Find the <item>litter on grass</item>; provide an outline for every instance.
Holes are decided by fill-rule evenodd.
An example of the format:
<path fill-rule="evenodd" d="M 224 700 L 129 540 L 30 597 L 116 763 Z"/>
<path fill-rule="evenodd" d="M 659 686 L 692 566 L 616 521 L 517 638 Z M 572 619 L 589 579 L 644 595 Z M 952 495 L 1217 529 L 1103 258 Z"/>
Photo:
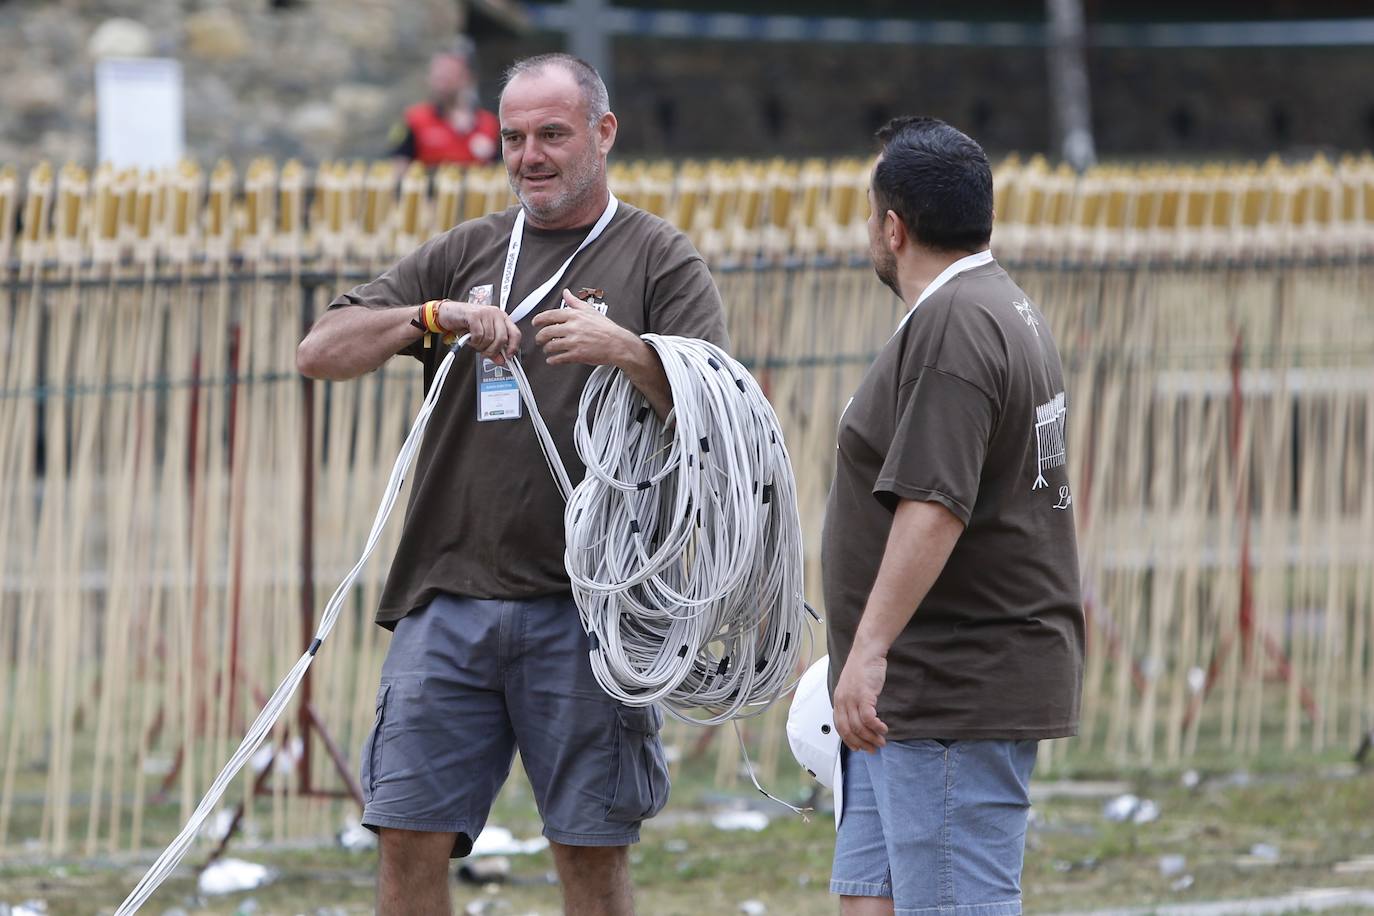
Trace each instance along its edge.
<path fill-rule="evenodd" d="M 198 889 L 201 894 L 207 896 L 228 894 L 254 889 L 270 883 L 276 876 L 274 871 L 260 864 L 237 859 L 227 858 L 213 863 L 202 872 L 198 880 Z"/>

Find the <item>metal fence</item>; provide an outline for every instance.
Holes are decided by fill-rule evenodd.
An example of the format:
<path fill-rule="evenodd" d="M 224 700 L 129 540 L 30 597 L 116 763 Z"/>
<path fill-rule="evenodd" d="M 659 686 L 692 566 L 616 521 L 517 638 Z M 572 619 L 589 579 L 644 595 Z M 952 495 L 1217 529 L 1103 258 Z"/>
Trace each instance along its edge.
<path fill-rule="evenodd" d="M 421 397 L 419 368 L 398 360 L 354 383 L 309 383 L 294 371 L 295 343 L 332 294 L 381 269 L 383 255 L 338 257 L 137 257 L 136 249 L 96 258 L 91 235 L 63 259 L 25 258 L 3 272 L 0 381 L 0 843 L 92 852 L 153 844 L 144 819 L 158 797 L 188 813 L 260 704 L 309 641 L 322 600 L 357 556 L 393 458 Z M 1350 747 L 1374 722 L 1374 322 L 1374 270 L 1364 257 L 1276 249 L 1249 260 L 1161 260 L 1143 247 L 1132 260 L 1012 263 L 1013 274 L 1043 309 L 1064 355 L 1069 396 L 1069 464 L 1080 543 L 1090 637 L 1082 737 L 1045 748 L 1047 767 L 1088 756 L 1131 765 Z M 866 266 L 836 256 L 750 260 L 716 268 L 737 352 L 777 407 L 796 467 L 807 548 L 808 596 L 820 607 L 817 543 L 839 411 L 902 311 Z M 370 721 L 386 635 L 369 621 L 399 528 L 393 522 L 346 615 L 312 670 L 310 687 L 274 736 L 276 761 L 243 780 L 272 794 L 272 828 L 279 837 L 331 833 L 350 793 L 354 754 Z M 748 736 L 766 778 L 793 777 L 780 745 L 781 714 L 769 713 Z M 718 742 L 717 778 L 735 778 L 731 742 Z"/>

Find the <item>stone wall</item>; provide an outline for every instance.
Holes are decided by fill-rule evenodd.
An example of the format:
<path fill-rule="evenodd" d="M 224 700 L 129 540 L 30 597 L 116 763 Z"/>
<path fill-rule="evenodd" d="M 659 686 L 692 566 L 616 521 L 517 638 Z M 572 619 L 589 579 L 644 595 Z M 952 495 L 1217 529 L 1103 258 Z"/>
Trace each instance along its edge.
<path fill-rule="evenodd" d="M 300 157 L 310 161 L 342 156 L 376 156 L 386 151 L 388 130 L 408 104 L 424 97 L 428 55 L 457 31 L 457 8 L 453 0 L 362 0 L 305 2 L 278 8 L 265 0 L 0 0 L 0 161 L 26 166 L 42 158 L 90 164 L 95 156 L 95 60 L 101 56 L 151 55 L 179 58 L 184 71 L 187 152 L 207 164 L 224 155 L 241 164 L 255 156 Z"/>
<path fill-rule="evenodd" d="M 27 167 L 42 158 L 90 164 L 95 154 L 94 60 L 101 54 L 143 53 L 180 58 L 185 70 L 188 151 L 205 164 L 225 155 L 241 165 L 257 155 L 307 160 L 381 156 L 388 148 L 387 134 L 406 105 L 423 98 L 428 55 L 454 34 L 458 24 L 458 0 L 295 0 L 279 7 L 266 0 L 0 0 L 0 161 Z M 894 113 L 919 112 L 942 117 L 969 131 L 995 153 L 1045 151 L 1052 144 L 1044 54 L 1040 49 L 889 47 L 617 39 L 612 103 L 623 122 L 618 150 L 623 155 L 819 155 L 867 151 L 871 131 Z M 1374 90 L 1367 48 L 1219 50 L 1096 50 L 1090 56 L 1095 130 L 1099 152 L 1108 157 L 1304 154 L 1316 149 L 1363 149 L 1374 146 Z M 478 57 L 483 99 L 493 108 L 501 69 L 515 56 L 560 48 L 556 35 L 485 39 Z"/>

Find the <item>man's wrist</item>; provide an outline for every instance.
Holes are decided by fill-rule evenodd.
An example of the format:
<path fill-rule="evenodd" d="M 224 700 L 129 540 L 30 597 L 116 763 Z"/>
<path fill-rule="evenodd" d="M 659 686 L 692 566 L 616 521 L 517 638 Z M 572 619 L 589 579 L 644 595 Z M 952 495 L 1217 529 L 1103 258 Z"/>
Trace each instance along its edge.
<path fill-rule="evenodd" d="M 443 306 L 451 301 L 444 299 L 431 299 L 421 304 L 418 308 L 417 321 L 426 332 L 436 334 L 449 333 L 455 329 L 442 319 Z"/>
<path fill-rule="evenodd" d="M 469 329 L 463 313 L 464 303 L 457 300 L 443 299 L 440 303 L 440 308 L 437 313 L 446 333 L 462 333 Z"/>
<path fill-rule="evenodd" d="M 885 659 L 890 648 L 890 644 L 884 643 L 882 640 L 861 632 L 857 632 L 849 654 L 850 658 L 858 657 L 867 660 Z"/>
<path fill-rule="evenodd" d="M 622 328 L 624 343 L 619 356 L 613 362 L 614 366 L 633 379 L 652 367 L 655 356 L 651 348 L 632 332 Z"/>

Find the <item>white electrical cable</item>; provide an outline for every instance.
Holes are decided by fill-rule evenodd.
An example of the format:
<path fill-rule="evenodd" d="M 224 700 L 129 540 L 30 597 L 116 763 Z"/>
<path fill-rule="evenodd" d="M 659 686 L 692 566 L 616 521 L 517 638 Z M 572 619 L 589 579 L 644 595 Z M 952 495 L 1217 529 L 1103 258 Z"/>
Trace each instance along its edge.
<path fill-rule="evenodd" d="M 158 858 L 116 911 L 115 916 L 126 916 L 135 912 L 167 878 L 185 856 L 201 827 L 233 780 L 264 741 L 294 695 L 318 649 L 335 625 L 354 582 L 379 542 L 387 520 L 403 486 L 406 473 L 418 448 L 458 349 L 466 343 L 469 335 L 465 335 L 454 344 L 437 369 L 429 391 L 405 440 L 394 464 L 362 554 L 329 599 L 312 643 L 269 699 L 234 754 L 222 769 L 182 830 Z"/>
<path fill-rule="evenodd" d="M 794 476 L 776 416 L 751 374 L 722 350 L 703 340 L 647 334 L 642 338 L 659 356 L 673 394 L 672 424 L 667 429 L 624 374 L 604 366 L 596 368 L 583 391 L 575 432 L 576 445 L 587 472 L 566 505 L 566 566 L 585 629 L 592 638 L 591 667 L 604 691 L 622 703 L 641 706 L 660 701 L 676 717 L 703 725 L 758 714 L 792 685 L 803 640 L 811 638 L 803 595 L 803 558 Z"/>
<path fill-rule="evenodd" d="M 624 375 L 606 366 L 596 368 L 583 391 L 575 432 L 577 449 L 588 473 L 573 489 L 518 357 L 509 362 L 551 472 L 565 499 L 566 565 L 583 624 L 592 641 L 591 666 L 604 691 L 624 704 L 642 706 L 661 701 L 674 716 L 701 725 L 759 714 L 792 684 L 803 638 L 811 639 L 802 592 L 802 551 L 795 483 L 776 415 L 747 370 L 715 346 L 701 340 L 645 334 L 643 338 L 660 356 L 675 403 L 666 426 Z M 134 913 L 175 869 L 228 786 L 266 738 L 297 689 L 322 642 L 333 629 L 349 591 L 379 541 L 456 355 L 469 339 L 464 334 L 444 357 L 393 467 L 362 555 L 331 596 L 312 644 L 278 687 L 187 823 L 117 910 L 116 916 Z"/>

